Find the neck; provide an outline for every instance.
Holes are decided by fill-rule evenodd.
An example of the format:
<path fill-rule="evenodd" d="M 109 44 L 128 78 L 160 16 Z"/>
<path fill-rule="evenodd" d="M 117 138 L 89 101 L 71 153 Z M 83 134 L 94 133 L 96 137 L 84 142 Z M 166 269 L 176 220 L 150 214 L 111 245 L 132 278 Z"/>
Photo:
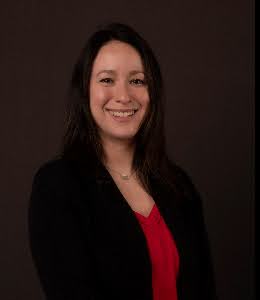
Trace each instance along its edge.
<path fill-rule="evenodd" d="M 117 171 L 118 172 L 127 173 L 127 174 L 131 173 L 134 153 L 135 147 L 132 141 L 118 140 L 105 140 L 107 141 L 103 141 L 103 147 L 105 154 L 105 163 L 108 167 Z"/>

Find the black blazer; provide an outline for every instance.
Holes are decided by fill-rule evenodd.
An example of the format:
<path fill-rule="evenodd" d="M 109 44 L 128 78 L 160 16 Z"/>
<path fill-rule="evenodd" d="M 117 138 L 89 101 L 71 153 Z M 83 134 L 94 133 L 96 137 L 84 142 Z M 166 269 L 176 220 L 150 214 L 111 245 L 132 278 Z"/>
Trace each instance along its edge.
<path fill-rule="evenodd" d="M 58 159 L 47 163 L 40 168 L 34 177 L 29 210 L 29 223 L 30 243 L 32 256 L 47 300 L 103 300 L 107 299 L 122 300 L 152 300 L 152 269 L 145 237 L 141 228 L 132 210 L 120 192 L 109 173 L 101 163 L 82 163 L 70 162 L 63 159 Z M 215 299 L 215 289 L 208 241 L 203 219 L 202 204 L 199 196 L 187 175 L 175 165 L 173 171 L 175 178 L 175 188 L 170 187 L 154 176 L 150 177 L 152 190 L 151 194 L 174 238 L 180 255 L 180 270 L 177 283 L 178 295 L 178 300 L 210 300 Z"/>

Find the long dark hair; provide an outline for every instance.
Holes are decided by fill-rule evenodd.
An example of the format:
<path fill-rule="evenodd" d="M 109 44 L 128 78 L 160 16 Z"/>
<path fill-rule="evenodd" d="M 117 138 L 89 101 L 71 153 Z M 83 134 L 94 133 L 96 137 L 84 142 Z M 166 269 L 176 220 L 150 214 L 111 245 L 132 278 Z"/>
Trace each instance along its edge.
<path fill-rule="evenodd" d="M 146 190 L 149 190 L 149 173 L 158 176 L 163 175 L 165 166 L 168 160 L 165 148 L 163 90 L 163 85 L 161 73 L 159 65 L 149 45 L 137 32 L 127 25 L 118 23 L 111 23 L 102 27 L 91 36 L 82 50 L 73 72 L 69 93 L 69 100 L 66 119 L 66 128 L 62 146 L 62 155 L 69 158 L 80 159 L 80 157 L 88 155 L 89 160 L 93 156 L 103 162 L 104 160 L 104 153 L 97 127 L 90 111 L 89 90 L 90 80 L 93 64 L 98 52 L 103 45 L 113 40 L 117 40 L 129 44 L 135 48 L 141 57 L 145 72 L 149 95 L 150 100 L 148 112 L 138 132 L 135 137 L 135 144 L 136 146 L 133 161 L 133 168 Z"/>

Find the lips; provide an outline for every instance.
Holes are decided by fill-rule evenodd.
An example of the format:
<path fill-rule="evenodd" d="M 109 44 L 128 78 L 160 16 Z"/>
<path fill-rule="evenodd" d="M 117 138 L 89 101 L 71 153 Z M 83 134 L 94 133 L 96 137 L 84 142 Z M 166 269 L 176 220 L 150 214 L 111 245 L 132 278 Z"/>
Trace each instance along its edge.
<path fill-rule="evenodd" d="M 129 121 L 133 118 L 136 113 L 137 109 L 107 109 L 108 112 L 111 117 L 115 120 L 121 122 Z"/>
<path fill-rule="evenodd" d="M 137 108 L 127 109 L 113 109 L 107 108 L 106 110 L 114 112 L 124 112 L 122 113 L 127 112 L 137 111 L 138 109 Z"/>

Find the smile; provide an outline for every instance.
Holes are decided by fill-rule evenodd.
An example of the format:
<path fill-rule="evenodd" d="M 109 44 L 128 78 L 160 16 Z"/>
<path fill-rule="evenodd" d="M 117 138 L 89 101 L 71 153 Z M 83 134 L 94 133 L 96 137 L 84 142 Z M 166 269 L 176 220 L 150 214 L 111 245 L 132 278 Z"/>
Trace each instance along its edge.
<path fill-rule="evenodd" d="M 107 110 L 110 114 L 111 115 L 115 117 L 126 118 L 133 116 L 136 113 L 137 109 L 133 109 L 121 110 L 113 110 L 107 109 Z"/>

